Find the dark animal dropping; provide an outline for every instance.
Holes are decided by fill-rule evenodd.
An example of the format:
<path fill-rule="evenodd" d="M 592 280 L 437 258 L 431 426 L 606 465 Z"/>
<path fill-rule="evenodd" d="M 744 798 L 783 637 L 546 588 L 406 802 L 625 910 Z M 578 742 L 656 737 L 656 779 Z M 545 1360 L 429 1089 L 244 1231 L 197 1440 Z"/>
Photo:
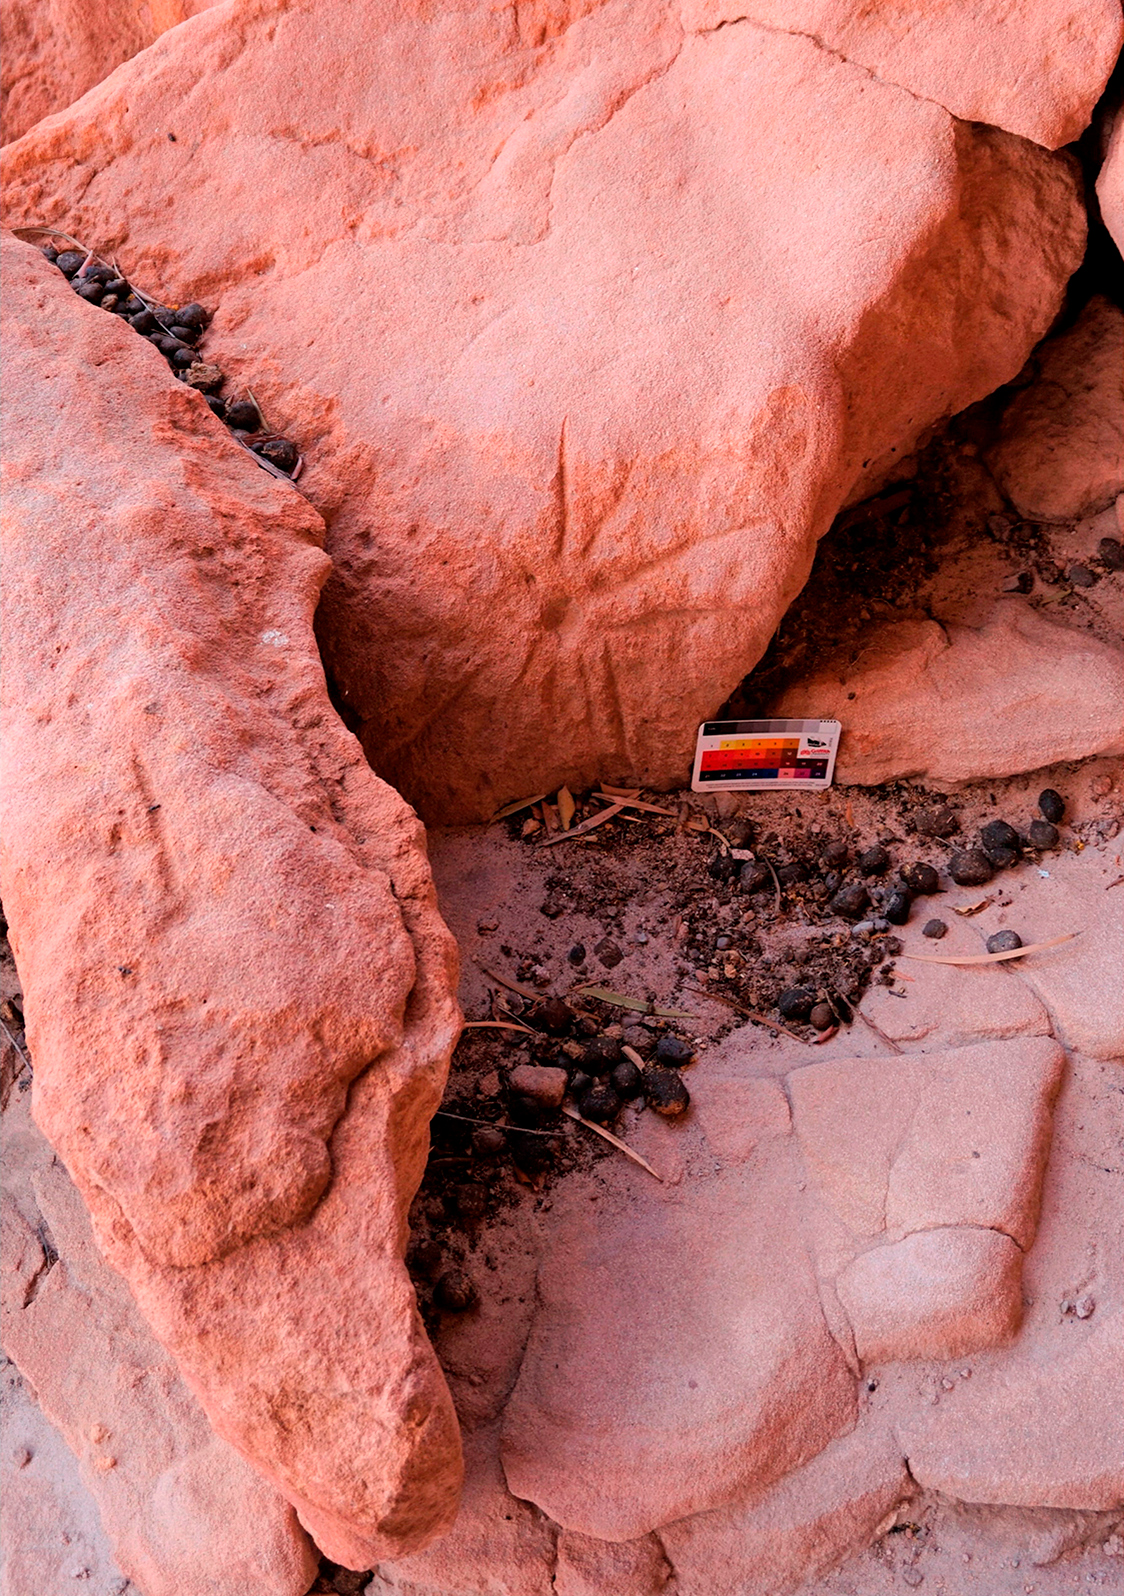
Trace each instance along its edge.
<path fill-rule="evenodd" d="M 899 873 L 903 883 L 913 893 L 919 895 L 932 895 L 939 891 L 939 878 L 936 869 L 931 865 L 918 862 L 903 867 Z"/>
<path fill-rule="evenodd" d="M 815 1002 L 815 993 L 804 988 L 790 988 L 781 993 L 777 1003 L 778 1012 L 786 1019 L 799 1021 L 807 1019 Z"/>
<path fill-rule="evenodd" d="M 988 855 L 978 848 L 954 853 L 949 860 L 949 872 L 954 882 L 962 886 L 980 886 L 990 881 L 994 874 L 994 868 Z"/>
<path fill-rule="evenodd" d="M 582 1096 L 578 1105 L 579 1111 L 583 1117 L 597 1123 L 603 1123 L 615 1117 L 621 1106 L 621 1100 L 617 1092 L 611 1084 L 605 1081 L 597 1081 Z"/>
<path fill-rule="evenodd" d="M 664 1035 L 659 1038 L 655 1050 L 656 1062 L 678 1068 L 690 1064 L 693 1057 L 693 1050 L 690 1044 L 675 1035 Z"/>
<path fill-rule="evenodd" d="M 665 1117 L 676 1117 L 685 1111 L 689 1104 L 689 1094 L 678 1071 L 672 1068 L 658 1064 L 651 1064 L 643 1072 L 645 1094 L 649 1105 L 654 1111 Z"/>
<path fill-rule="evenodd" d="M 903 925 L 908 921 L 911 904 L 911 896 L 907 889 L 894 890 L 889 896 L 883 908 L 883 915 L 892 925 Z"/>
<path fill-rule="evenodd" d="M 476 1289 L 470 1277 L 462 1271 L 454 1270 L 448 1272 L 441 1277 L 436 1286 L 435 1295 L 436 1300 L 441 1307 L 453 1312 L 464 1312 L 471 1308 L 477 1300 Z"/>
<path fill-rule="evenodd" d="M 891 862 L 890 855 L 882 845 L 877 845 L 861 854 L 858 861 L 859 867 L 863 874 L 869 876 L 884 874 L 889 869 Z"/>

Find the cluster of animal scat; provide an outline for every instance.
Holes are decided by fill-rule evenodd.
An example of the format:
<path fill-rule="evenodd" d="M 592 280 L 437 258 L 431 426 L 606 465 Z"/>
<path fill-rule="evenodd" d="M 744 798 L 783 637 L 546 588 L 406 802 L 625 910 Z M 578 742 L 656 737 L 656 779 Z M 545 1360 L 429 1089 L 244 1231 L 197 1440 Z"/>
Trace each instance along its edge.
<path fill-rule="evenodd" d="M 132 287 L 115 266 L 98 259 L 92 250 L 57 249 L 49 244 L 41 247 L 43 255 L 63 273 L 81 299 L 127 321 L 131 327 L 164 355 L 177 378 L 201 393 L 212 412 L 230 428 L 235 438 L 257 456 L 273 473 L 295 481 L 304 465 L 297 446 L 291 440 L 267 431 L 258 405 L 252 396 L 228 401 L 220 397 L 227 378 L 218 366 L 202 358 L 198 348 L 212 318 L 200 303 L 171 307 L 154 300 Z"/>

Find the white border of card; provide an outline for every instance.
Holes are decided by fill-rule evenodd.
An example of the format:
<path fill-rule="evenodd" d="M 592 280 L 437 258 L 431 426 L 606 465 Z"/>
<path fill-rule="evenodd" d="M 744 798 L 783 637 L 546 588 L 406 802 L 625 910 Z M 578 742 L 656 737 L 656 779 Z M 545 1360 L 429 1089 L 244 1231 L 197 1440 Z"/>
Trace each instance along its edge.
<path fill-rule="evenodd" d="M 760 719 L 750 720 L 704 722 L 699 729 L 691 785 L 696 793 L 725 791 L 823 790 L 831 786 L 842 723 L 834 720 Z M 826 756 L 826 773 L 821 776 L 780 775 L 761 778 L 742 776 L 726 780 L 715 775 L 701 780 L 703 753 L 722 749 L 723 744 L 743 738 L 789 736 L 799 734 L 797 760 L 815 759 L 819 764 Z"/>

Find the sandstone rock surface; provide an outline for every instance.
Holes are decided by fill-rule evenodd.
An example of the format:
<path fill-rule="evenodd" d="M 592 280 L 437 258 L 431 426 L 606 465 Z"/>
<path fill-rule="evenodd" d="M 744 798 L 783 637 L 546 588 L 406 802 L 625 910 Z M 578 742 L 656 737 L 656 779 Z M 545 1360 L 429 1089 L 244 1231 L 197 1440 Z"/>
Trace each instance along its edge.
<path fill-rule="evenodd" d="M 1124 487 L 1124 311 L 1102 297 L 1093 298 L 1071 328 L 1046 342 L 1031 363 L 1036 378 L 1016 395 L 1004 413 L 999 442 L 988 458 L 996 480 L 1021 515 L 1037 520 L 1062 521 L 1091 515 L 1110 506 Z"/>
<path fill-rule="evenodd" d="M 1084 130 L 1118 56 L 1124 36 L 1124 24 L 1114 0 L 1099 0 L 1089 5 L 999 0 L 958 0 L 934 8 L 923 0 L 901 0 L 891 7 L 859 5 L 850 0 L 691 0 L 688 14 L 696 25 L 714 27 L 746 16 L 776 30 L 803 34 L 879 79 L 937 103 L 962 120 L 992 124 L 1054 149 L 1073 140 Z"/>
<path fill-rule="evenodd" d="M 5 565 L 5 741 L 2 884 L 35 1064 L 34 1114 L 90 1207 L 97 1238 L 218 1431 L 286 1494 L 325 1552 L 356 1567 L 420 1543 L 454 1516 L 460 1449 L 448 1391 L 425 1338 L 404 1264 L 405 1211 L 418 1179 L 457 1024 L 454 946 L 438 915 L 418 820 L 370 771 L 329 705 L 310 623 L 325 565 L 318 517 L 294 489 L 266 477 L 132 330 L 82 302 L 34 250 L 9 240 L 3 244 L 8 318 Z"/>
<path fill-rule="evenodd" d="M 80 1196 L 21 1104 L 4 1114 L 3 1152 L 5 1257 L 0 1305 L 4 1349 L 32 1385 L 42 1408 L 59 1428 L 79 1461 L 83 1480 L 95 1499 L 117 1562 L 145 1596 L 240 1596 L 249 1589 L 267 1596 L 304 1596 L 317 1568 L 313 1550 L 286 1501 L 213 1431 L 170 1359 L 144 1323 L 125 1283 L 98 1255 Z"/>
<path fill-rule="evenodd" d="M 800 1227 L 789 1222 L 793 1197 L 788 1148 L 780 1144 L 748 1174 L 738 1170 L 691 1184 L 690 1194 L 635 1191 L 627 1210 L 615 1214 L 579 1193 L 558 1220 L 557 1238 L 540 1268 L 537 1312 L 517 1385 L 504 1415 L 503 1462 L 512 1493 L 535 1502 L 566 1528 L 611 1541 L 631 1540 L 674 1520 L 764 1488 L 820 1451 L 855 1420 L 854 1381 L 824 1319 Z"/>
<path fill-rule="evenodd" d="M 772 712 L 783 717 L 819 716 L 841 718 L 843 726 L 835 777 L 841 784 L 872 785 L 912 776 L 937 785 L 1035 770 L 1053 762 L 1124 752 L 1124 730 L 1119 705 L 1124 653 L 1090 634 L 1048 621 L 1018 597 L 1003 600 L 980 628 L 919 619 L 881 626 L 853 662 L 834 662 L 784 692 Z"/>
<path fill-rule="evenodd" d="M 1119 1312 L 1092 1326 L 1074 1326 L 1074 1345 L 1066 1352 L 1032 1344 L 999 1361 L 974 1369 L 969 1389 L 958 1391 L 956 1403 L 910 1413 L 898 1430 L 914 1478 L 921 1484 L 967 1501 L 1099 1510 L 1124 1506 L 1124 1321 Z"/>
<path fill-rule="evenodd" d="M 915 1493 L 898 1443 L 887 1427 L 861 1424 L 758 1498 L 665 1526 L 660 1537 L 673 1561 L 680 1596 L 773 1596 L 776 1591 L 790 1592 L 838 1563 L 843 1550 L 868 1544 L 888 1513 Z"/>
<path fill-rule="evenodd" d="M 872 462 L 1014 375 L 1049 324 L 1081 253 L 1084 228 L 1072 165 L 1012 134 L 965 122 L 806 37 L 747 20 L 722 28 L 661 0 L 498 13 L 478 6 L 432 18 L 379 1 L 215 7 L 134 60 L 65 115 L 36 129 L 7 150 L 9 216 L 14 223 L 67 217 L 70 232 L 116 250 L 124 267 L 174 300 L 197 296 L 219 307 L 208 344 L 306 447 L 308 493 L 327 516 L 334 568 L 317 621 L 327 660 L 374 764 L 432 819 L 477 818 L 526 791 L 623 776 L 665 785 L 685 772 L 695 729 L 754 664 L 810 569 L 816 540 Z M 1089 44 L 1051 42 L 1046 71 L 1037 9 L 1030 6 L 1018 93 L 1049 101 L 1081 55 L 1109 49 L 1098 6 Z M 946 57 L 990 32 L 958 7 Z M 1057 103 L 1084 104 L 1102 68 L 1085 65 Z M 917 9 L 915 35 L 939 32 Z"/>
<path fill-rule="evenodd" d="M 952 1358 L 1011 1342 L 1021 1321 L 1022 1252 L 1010 1238 L 994 1230 L 947 1226 L 914 1233 L 897 1242 L 862 1253 L 837 1279 L 835 1287 L 854 1333 L 857 1355 L 864 1364 L 923 1358 Z"/>
<path fill-rule="evenodd" d="M 1102 217 L 1120 252 L 1124 257 L 1124 114 L 1117 110 L 1104 159 L 1096 184 L 1096 193 Z"/>
<path fill-rule="evenodd" d="M 842 1220 L 858 1237 L 886 1232 L 892 1239 L 943 1225 L 981 1226 L 1006 1232 L 1024 1250 L 1033 1241 L 1041 1181 L 1048 1151 L 1051 1117 L 1065 1057 L 1061 1048 L 1051 1037 L 1033 1037 L 921 1055 L 835 1061 L 799 1069 L 787 1077 L 796 1132 L 808 1173 Z"/>
<path fill-rule="evenodd" d="M 114 0 L 89 6 L 84 0 L 12 0 L 6 8 L 4 61 L 0 82 L 0 100 L 4 143 L 17 138 L 42 118 L 65 108 L 164 32 L 215 2 L 211 0 Z"/>

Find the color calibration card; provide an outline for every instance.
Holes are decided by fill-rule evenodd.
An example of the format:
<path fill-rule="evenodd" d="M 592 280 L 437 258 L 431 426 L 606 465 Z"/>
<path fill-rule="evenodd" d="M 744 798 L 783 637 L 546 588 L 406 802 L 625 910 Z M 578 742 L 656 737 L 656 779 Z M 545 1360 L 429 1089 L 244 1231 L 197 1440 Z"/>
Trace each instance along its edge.
<path fill-rule="evenodd" d="M 821 789 L 831 785 L 841 727 L 840 722 L 833 720 L 770 719 L 703 723 L 699 730 L 692 783 L 694 792 L 726 790 Z"/>

